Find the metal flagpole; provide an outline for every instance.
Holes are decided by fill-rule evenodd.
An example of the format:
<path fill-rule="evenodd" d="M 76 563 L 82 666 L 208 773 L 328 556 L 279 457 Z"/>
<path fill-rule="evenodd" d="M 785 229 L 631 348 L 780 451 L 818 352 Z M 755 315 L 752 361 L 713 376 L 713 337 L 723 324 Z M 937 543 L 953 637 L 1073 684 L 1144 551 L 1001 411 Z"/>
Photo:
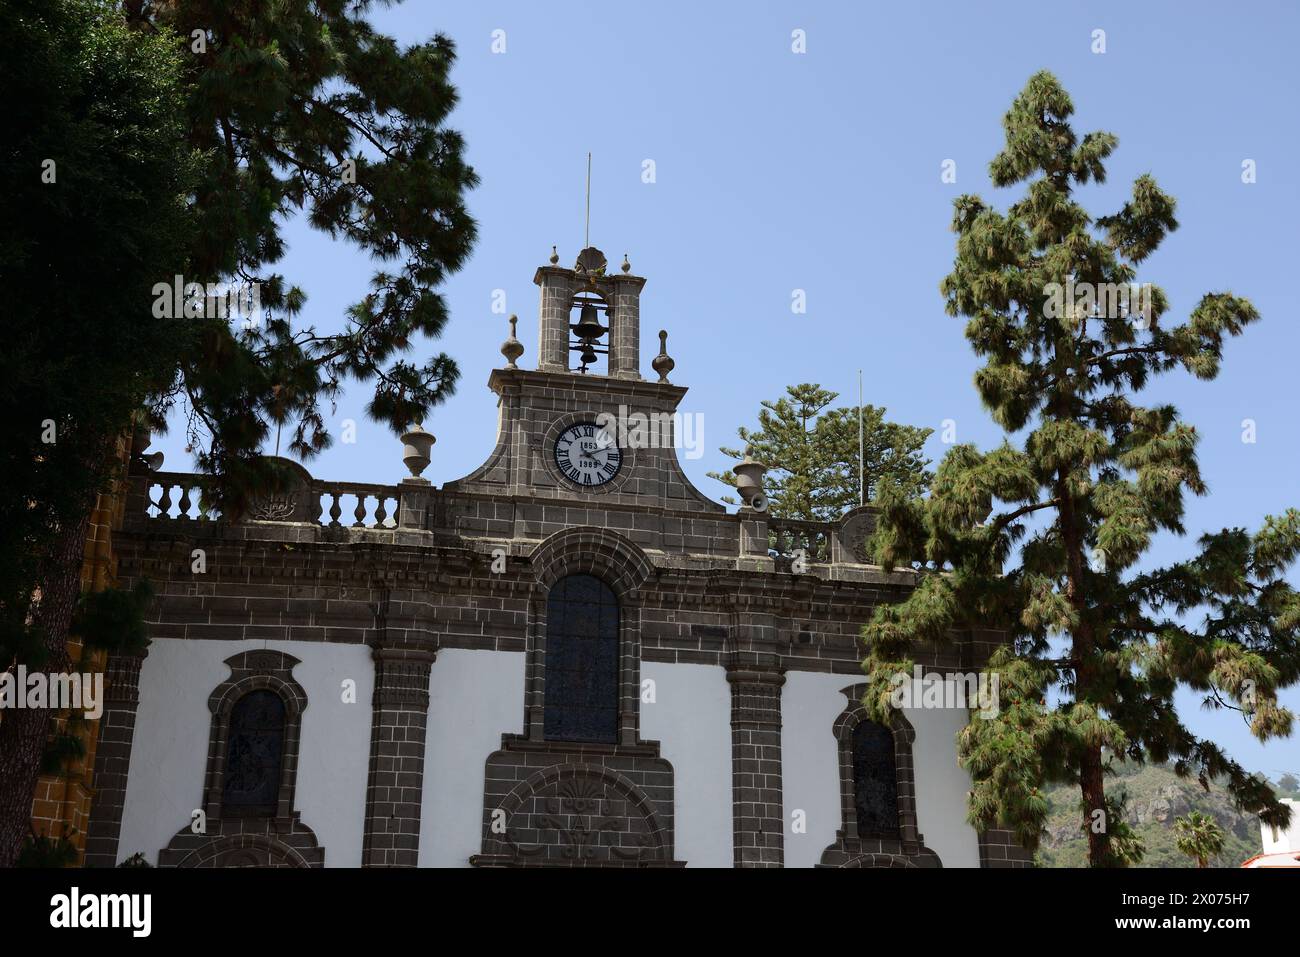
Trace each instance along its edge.
<path fill-rule="evenodd" d="M 281 433 L 282 421 L 277 421 L 277 431 L 275 451 L 275 455 L 278 457 L 280 453 Z M 291 333 L 291 317 L 287 317 L 287 328 Z M 278 401 L 278 390 L 276 396 Z"/>
<path fill-rule="evenodd" d="M 585 233 L 584 244 L 584 248 L 589 248 L 590 197 L 591 171 L 592 154 L 589 151 L 587 170 L 586 195 Z"/>
<path fill-rule="evenodd" d="M 863 505 L 865 501 L 864 474 L 864 440 L 862 410 L 863 391 L 862 384 L 862 370 L 859 369 L 859 396 L 858 413 L 859 435 L 859 506 Z"/>

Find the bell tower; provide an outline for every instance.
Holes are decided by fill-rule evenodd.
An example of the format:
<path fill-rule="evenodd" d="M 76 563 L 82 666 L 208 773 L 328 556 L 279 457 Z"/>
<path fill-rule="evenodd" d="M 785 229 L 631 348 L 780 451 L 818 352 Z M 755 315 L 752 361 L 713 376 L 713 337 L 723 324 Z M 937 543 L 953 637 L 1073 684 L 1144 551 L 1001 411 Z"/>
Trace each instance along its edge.
<path fill-rule="evenodd" d="M 633 274 L 627 255 L 612 276 L 604 253 L 590 245 L 579 253 L 572 269 L 561 266 L 554 246 L 548 263 L 536 268 L 533 281 L 540 289 L 537 362 L 535 369 L 518 364 L 528 348 L 517 337 L 517 317 L 510 317 L 510 333 L 500 350 L 507 364 L 492 371 L 487 385 L 499 396 L 498 442 L 486 462 L 471 474 L 445 485 L 444 491 L 506 496 L 515 500 L 518 537 L 528 538 L 533 528 L 523 516 L 531 514 L 529 502 L 563 500 L 565 509 L 582 506 L 586 521 L 612 521 L 615 527 L 630 528 L 636 523 L 631 510 L 614 516 L 607 510 L 668 509 L 725 513 L 725 508 L 694 488 L 682 470 L 677 450 L 697 448 L 703 437 L 699 415 L 678 410 L 687 390 L 668 379 L 676 364 L 667 353 L 667 331 L 660 331 L 660 352 L 649 364 L 656 376 L 643 377 L 640 366 L 640 298 L 646 279 Z M 561 523 L 572 522 L 577 512 L 563 511 Z"/>
<path fill-rule="evenodd" d="M 573 269 L 558 266 L 559 259 L 553 248 L 549 265 L 538 267 L 533 282 L 540 287 L 539 352 L 538 371 L 597 374 L 601 355 L 605 356 L 605 375 L 615 379 L 639 380 L 640 295 L 646 279 L 630 274 L 631 267 L 625 255 L 619 274 L 609 276 L 605 255 L 596 247 L 587 247 L 579 254 Z"/>

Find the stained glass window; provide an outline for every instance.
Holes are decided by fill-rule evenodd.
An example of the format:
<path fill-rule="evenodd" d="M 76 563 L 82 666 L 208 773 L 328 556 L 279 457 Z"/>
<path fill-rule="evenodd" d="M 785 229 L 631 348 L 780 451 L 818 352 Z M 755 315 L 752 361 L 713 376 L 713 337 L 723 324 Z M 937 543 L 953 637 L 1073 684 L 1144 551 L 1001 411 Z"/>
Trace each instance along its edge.
<path fill-rule="evenodd" d="M 279 695 L 269 690 L 251 691 L 239 699 L 231 710 L 226 764 L 223 785 L 223 805 L 246 812 L 274 813 L 278 802 L 285 729 L 285 706 Z"/>
<path fill-rule="evenodd" d="M 894 735 L 889 729 L 877 723 L 864 720 L 857 724 L 853 732 L 852 744 L 854 795 L 859 836 L 884 836 L 897 837 L 899 829 Z"/>
<path fill-rule="evenodd" d="M 606 743 L 617 741 L 619 647 L 619 602 L 611 589 L 601 579 L 580 573 L 561 578 L 552 588 L 548 597 L 545 660 L 545 697 L 544 730 L 546 739 Z"/>

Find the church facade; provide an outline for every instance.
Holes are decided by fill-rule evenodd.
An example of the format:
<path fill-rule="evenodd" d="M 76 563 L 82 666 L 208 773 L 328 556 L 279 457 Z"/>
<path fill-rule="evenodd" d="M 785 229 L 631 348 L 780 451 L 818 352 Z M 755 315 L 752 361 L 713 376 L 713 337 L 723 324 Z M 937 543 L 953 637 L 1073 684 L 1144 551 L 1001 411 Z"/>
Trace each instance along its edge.
<path fill-rule="evenodd" d="M 146 655 L 109 660 L 85 863 L 110 867 L 137 853 L 158 866 L 999 867 L 1029 863 L 1006 831 L 976 832 L 966 821 L 967 776 L 956 761 L 955 735 L 969 718 L 966 708 L 903 708 L 889 728 L 865 718 L 858 632 L 877 604 L 902 599 L 912 585 L 908 572 L 885 574 L 861 550 L 874 518 L 868 506 L 829 524 L 781 521 L 766 514 L 759 464 L 738 466 L 743 506 L 733 513 L 692 486 L 677 461 L 672 431 L 686 389 L 670 381 L 665 335 L 645 377 L 640 355 L 640 278 L 589 247 L 569 269 L 554 256 L 535 273 L 541 296 L 536 368 L 522 368 L 514 326 L 487 384 L 499 397 L 498 443 L 474 473 L 437 488 L 421 477 L 433 439 L 416 426 L 404 439 L 409 476 L 388 486 L 324 481 L 294 463 L 295 482 L 259 500 L 239 523 L 201 514 L 199 476 L 134 469 L 116 548 L 120 581 L 151 580 L 157 594 Z M 914 655 L 930 673 L 978 670 L 1000 638 L 995 632 L 970 632 L 942 648 L 919 646 Z"/>

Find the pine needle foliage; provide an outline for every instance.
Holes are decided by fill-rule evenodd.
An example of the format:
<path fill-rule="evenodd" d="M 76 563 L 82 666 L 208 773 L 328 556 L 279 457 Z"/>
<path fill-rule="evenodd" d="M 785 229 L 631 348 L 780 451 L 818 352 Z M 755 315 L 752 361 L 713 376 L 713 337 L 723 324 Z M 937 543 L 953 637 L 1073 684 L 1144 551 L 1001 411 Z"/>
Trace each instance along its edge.
<path fill-rule="evenodd" d="M 1139 267 L 1177 226 L 1174 201 L 1150 175 L 1139 176 L 1121 210 L 1095 219 L 1075 197 L 1080 187 L 1105 181 L 1105 161 L 1118 145 L 1110 132 L 1077 135 L 1070 124 L 1073 103 L 1053 74 L 1033 75 L 1004 118 L 1005 146 L 988 167 L 995 187 L 1024 186 L 1023 195 L 1002 212 L 972 194 L 954 200 L 955 261 L 940 286 L 949 316 L 964 318 L 966 339 L 984 363 L 974 377 L 983 404 L 1008 437 L 994 449 L 954 446 L 939 464 L 928 498 L 886 485 L 877 497 L 883 513 L 872 546 L 886 568 L 914 568 L 917 588 L 903 603 L 880 607 L 863 630 L 871 690 L 864 703 L 878 719 L 888 717 L 892 675 L 910 673 L 913 641 L 946 642 L 964 628 L 1001 628 L 1011 640 L 987 664 L 1000 678 L 1000 711 L 992 720 L 976 715 L 958 737 L 959 758 L 972 777 L 968 818 L 976 828 L 1009 827 L 1030 850 L 1036 848 L 1049 810 L 1042 789 L 1051 782 L 1078 785 L 1091 866 L 1126 866 L 1142 857 L 1105 782 L 1111 760 L 1171 762 L 1177 774 L 1208 782 L 1222 778 L 1238 808 L 1280 825 L 1290 815 L 1263 779 L 1250 775 L 1219 746 L 1190 732 L 1173 705 L 1178 687 L 1202 692 L 1209 706 L 1239 709 L 1260 742 L 1290 735 L 1294 716 L 1278 703 L 1278 691 L 1300 680 L 1300 597 L 1284 577 L 1300 551 L 1300 510 L 1269 518 L 1254 532 L 1235 527 L 1203 535 L 1193 555 L 1164 568 L 1138 567 L 1157 534 L 1184 535 L 1184 496 L 1207 494 L 1195 457 L 1199 434 L 1169 405 L 1142 406 L 1136 398 L 1156 375 L 1181 371 L 1206 381 L 1218 375 L 1225 342 L 1260 319 L 1252 303 L 1228 291 L 1206 293 L 1182 322 L 1174 318 L 1166 294 L 1154 283 L 1127 301 L 1107 292 L 1137 284 Z"/>

